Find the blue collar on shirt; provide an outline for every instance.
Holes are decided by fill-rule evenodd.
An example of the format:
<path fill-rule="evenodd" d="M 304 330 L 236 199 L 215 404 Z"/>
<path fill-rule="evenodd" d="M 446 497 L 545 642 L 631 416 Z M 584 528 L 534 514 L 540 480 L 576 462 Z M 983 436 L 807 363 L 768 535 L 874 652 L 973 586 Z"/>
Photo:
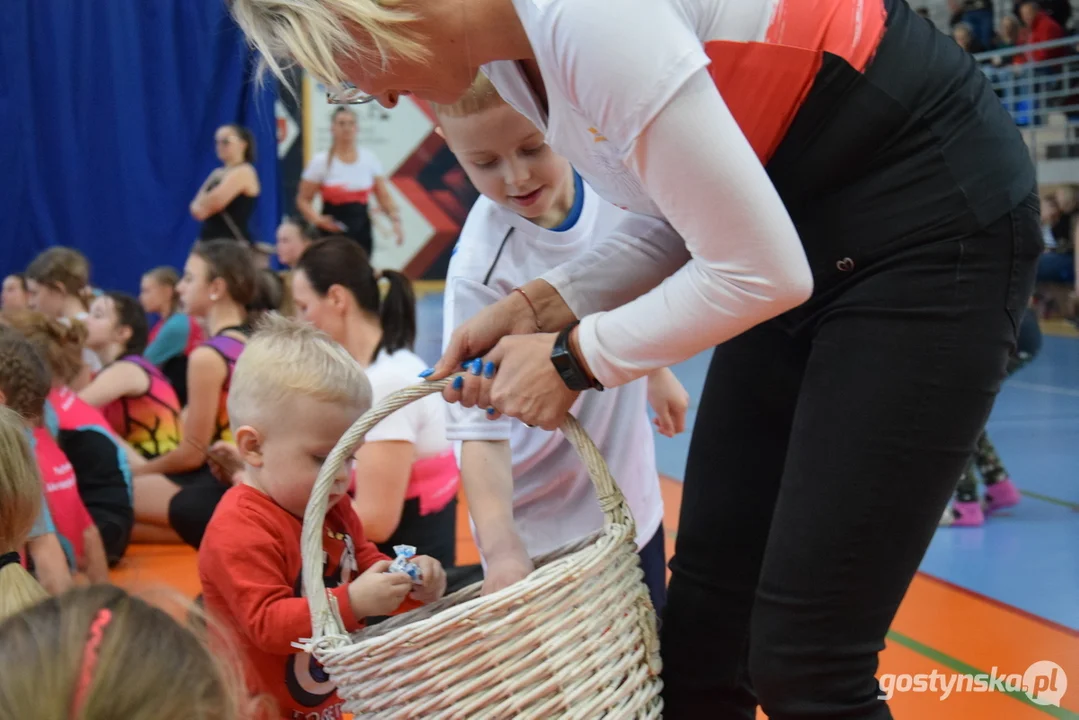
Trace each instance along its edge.
<path fill-rule="evenodd" d="M 583 178 L 574 170 L 574 202 L 567 216 L 562 223 L 550 230 L 554 232 L 564 232 L 573 228 L 578 221 L 582 213 L 584 197 Z"/>

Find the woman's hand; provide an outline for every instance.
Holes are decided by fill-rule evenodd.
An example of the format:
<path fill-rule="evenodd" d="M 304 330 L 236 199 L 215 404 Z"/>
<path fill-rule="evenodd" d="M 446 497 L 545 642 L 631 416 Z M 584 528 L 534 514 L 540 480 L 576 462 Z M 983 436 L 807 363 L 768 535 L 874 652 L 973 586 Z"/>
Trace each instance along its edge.
<path fill-rule="evenodd" d="M 392 225 L 395 237 L 396 245 L 401 246 L 404 244 L 404 234 L 402 224 L 400 217 L 395 216 L 391 216 Z"/>
<path fill-rule="evenodd" d="M 338 234 L 343 232 L 341 225 L 335 218 L 327 215 L 319 215 L 315 220 L 314 225 L 320 229 L 329 233 Z"/>
<path fill-rule="evenodd" d="M 535 321 L 527 304 L 516 292 L 483 309 L 455 330 L 441 358 L 430 373 L 425 374 L 430 381 L 442 379 L 461 370 L 463 363 L 479 357 L 490 350 L 505 336 L 535 332 Z"/>
<path fill-rule="evenodd" d="M 580 393 L 568 389 L 549 358 L 556 338 L 554 333 L 503 337 L 491 352 L 481 359 L 470 361 L 465 374 L 445 389 L 443 395 L 450 402 L 459 402 L 466 407 L 486 407 L 492 419 L 504 414 L 518 419 L 530 425 L 553 431 L 559 427 Z"/>

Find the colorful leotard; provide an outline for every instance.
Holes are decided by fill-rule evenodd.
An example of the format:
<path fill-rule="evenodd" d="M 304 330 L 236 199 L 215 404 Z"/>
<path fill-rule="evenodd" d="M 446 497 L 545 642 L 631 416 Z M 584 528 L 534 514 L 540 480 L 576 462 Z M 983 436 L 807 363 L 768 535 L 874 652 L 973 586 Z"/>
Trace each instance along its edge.
<path fill-rule="evenodd" d="M 227 374 L 221 390 L 218 410 L 213 438 L 211 443 L 219 441 L 233 442 L 227 409 L 227 398 L 234 366 L 245 346 L 245 341 L 227 335 L 217 334 L 202 344 L 217 351 L 225 361 L 227 366 Z"/>
<path fill-rule="evenodd" d="M 128 355 L 119 360 L 139 366 L 148 375 L 150 382 L 148 390 L 140 396 L 118 398 L 102 408 L 102 413 L 113 430 L 145 458 L 151 459 L 167 453 L 177 448 L 181 440 L 181 427 L 179 418 L 181 407 L 175 391 L 160 370 L 147 359 L 136 355 Z"/>

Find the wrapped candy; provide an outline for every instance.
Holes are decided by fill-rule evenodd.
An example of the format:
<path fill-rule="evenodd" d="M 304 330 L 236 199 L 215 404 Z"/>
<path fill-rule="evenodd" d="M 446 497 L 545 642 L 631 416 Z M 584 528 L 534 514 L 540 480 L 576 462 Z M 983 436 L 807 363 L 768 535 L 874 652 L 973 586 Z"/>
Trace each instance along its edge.
<path fill-rule="evenodd" d="M 395 545 L 394 550 L 396 557 L 391 564 L 388 572 L 397 572 L 407 574 L 415 584 L 421 583 L 421 572 L 419 568 L 415 563 L 411 562 L 411 558 L 415 556 L 416 552 L 416 547 L 405 545 Z"/>

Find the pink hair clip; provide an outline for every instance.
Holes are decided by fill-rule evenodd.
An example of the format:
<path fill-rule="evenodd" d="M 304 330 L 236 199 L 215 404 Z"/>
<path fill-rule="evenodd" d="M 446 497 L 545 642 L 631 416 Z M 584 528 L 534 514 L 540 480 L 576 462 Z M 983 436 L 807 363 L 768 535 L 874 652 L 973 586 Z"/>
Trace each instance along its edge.
<path fill-rule="evenodd" d="M 98 654 L 102 640 L 104 630 L 112 618 L 112 612 L 107 608 L 102 608 L 97 613 L 89 629 L 87 640 L 83 653 L 78 681 L 71 709 L 71 720 L 77 719 L 85 703 L 86 696 L 94 674 L 98 660 Z"/>

